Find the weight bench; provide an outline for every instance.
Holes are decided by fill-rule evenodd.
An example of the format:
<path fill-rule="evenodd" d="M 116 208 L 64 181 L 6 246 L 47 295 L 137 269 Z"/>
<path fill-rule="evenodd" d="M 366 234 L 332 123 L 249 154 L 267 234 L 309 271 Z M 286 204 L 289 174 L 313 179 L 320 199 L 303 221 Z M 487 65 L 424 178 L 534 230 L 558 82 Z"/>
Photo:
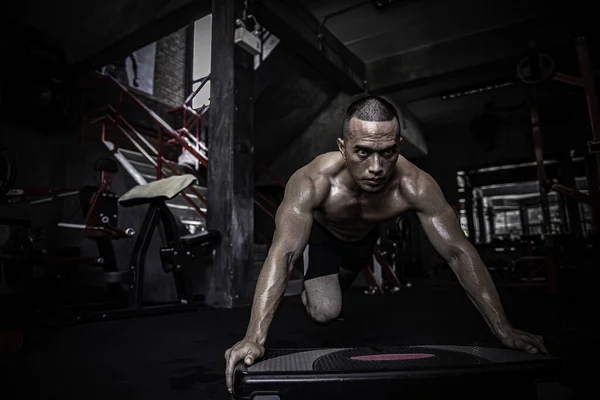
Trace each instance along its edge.
<path fill-rule="evenodd" d="M 210 230 L 188 235 L 180 236 L 178 223 L 166 203 L 178 195 L 191 185 L 197 184 L 197 179 L 192 175 L 184 175 L 174 176 L 134 187 L 119 198 L 118 203 L 124 207 L 149 205 L 132 250 L 128 272 L 128 279 L 119 283 L 129 283 L 127 306 L 123 309 L 108 310 L 86 316 L 90 319 L 103 318 L 119 317 L 196 309 L 201 301 L 194 298 L 192 283 L 186 273 L 191 269 L 202 268 L 212 261 L 213 251 L 221 236 L 217 230 Z M 159 225 L 164 229 L 166 245 L 160 249 L 159 254 L 163 270 L 168 273 L 173 273 L 178 299 L 174 302 L 166 304 L 152 305 L 145 304 L 143 295 L 145 266 L 147 253 L 154 234 Z"/>
<path fill-rule="evenodd" d="M 415 346 L 392 346 L 347 348 L 268 350 L 265 356 L 249 367 L 239 366 L 235 373 L 232 397 L 236 399 L 270 400 L 305 399 L 434 399 L 450 398 L 471 399 L 537 399 L 537 385 L 542 382 L 558 382 L 562 376 L 563 365 L 559 359 L 544 355 L 531 355 L 521 351 L 483 347 L 419 345 Z"/>

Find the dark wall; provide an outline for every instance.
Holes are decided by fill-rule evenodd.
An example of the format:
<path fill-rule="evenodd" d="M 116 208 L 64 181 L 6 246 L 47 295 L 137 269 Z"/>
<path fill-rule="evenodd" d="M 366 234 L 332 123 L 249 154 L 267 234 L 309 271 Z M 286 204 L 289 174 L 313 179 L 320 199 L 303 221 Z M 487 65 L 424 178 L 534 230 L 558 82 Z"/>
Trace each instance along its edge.
<path fill-rule="evenodd" d="M 299 57 L 292 55 L 286 58 L 278 58 L 276 54 L 272 54 L 267 60 L 278 62 L 271 71 L 279 71 L 276 75 L 275 79 L 271 79 L 258 96 L 255 103 L 255 160 L 268 167 L 282 152 L 287 150 L 292 144 L 308 127 L 322 110 L 326 108 L 340 90 L 326 80 L 316 71 L 309 66 Z M 269 68 L 266 64 L 259 67 L 257 74 L 262 74 L 261 68 Z M 273 53 L 280 50 L 285 51 L 280 43 Z M 303 148 L 295 151 L 304 151 Z"/>

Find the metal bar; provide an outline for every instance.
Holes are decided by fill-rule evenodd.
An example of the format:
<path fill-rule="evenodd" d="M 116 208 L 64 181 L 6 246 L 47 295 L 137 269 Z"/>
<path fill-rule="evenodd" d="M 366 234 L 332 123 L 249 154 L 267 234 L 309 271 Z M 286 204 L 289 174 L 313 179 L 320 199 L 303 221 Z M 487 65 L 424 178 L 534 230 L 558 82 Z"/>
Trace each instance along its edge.
<path fill-rule="evenodd" d="M 183 192 L 180 192 L 181 196 L 200 214 L 204 217 L 206 217 L 206 213 L 194 202 Z M 188 189 L 192 189 L 195 193 L 194 194 L 206 204 L 206 201 L 203 196 L 202 196 L 196 191 L 192 188 L 188 188 Z"/>
<path fill-rule="evenodd" d="M 595 72 L 590 61 L 587 42 L 585 38 L 580 38 L 577 42 L 577 48 L 581 73 L 587 100 L 590 123 L 592 134 L 592 141 L 596 142 L 600 140 L 600 107 L 598 100 L 594 79 Z M 598 187 L 600 182 L 600 153 L 588 154 L 586 158 L 589 166 L 588 181 L 588 185 L 590 193 L 596 205 L 592 208 L 592 214 L 596 232 L 600 232 L 600 210 L 597 204 L 600 200 L 600 188 Z"/>
<path fill-rule="evenodd" d="M 163 141 L 162 134 L 162 130 L 160 126 L 158 128 L 158 151 L 156 175 L 156 180 L 160 180 L 162 176 L 163 161 L 162 150 L 162 139 Z"/>
<path fill-rule="evenodd" d="M 193 128 L 198 126 L 199 121 L 200 117 L 192 119 L 190 124 L 188 126 L 188 124 L 184 122 L 184 127 L 188 129 L 189 130 Z"/>
<path fill-rule="evenodd" d="M 383 274 L 385 274 L 389 280 L 393 282 L 395 286 L 401 287 L 402 285 L 400 281 L 390 265 L 380 252 L 379 249 L 375 249 L 374 255 L 376 259 L 379 263 L 381 265 Z"/>
<path fill-rule="evenodd" d="M 115 124 L 116 128 L 120 130 L 125 136 L 136 148 L 156 169 L 158 167 L 157 163 L 154 159 L 154 158 L 149 155 L 135 140 L 124 128 L 115 121 Z"/>
<path fill-rule="evenodd" d="M 158 150 L 154 148 L 150 142 L 131 125 L 128 121 L 123 118 L 121 114 L 117 113 L 116 112 L 115 116 L 119 123 L 123 124 L 127 128 L 150 150 L 156 155 L 158 155 Z M 158 129 L 162 128 L 159 125 Z"/>
<path fill-rule="evenodd" d="M 143 154 L 145 158 L 149 160 L 155 168 L 157 172 L 157 180 L 167 176 L 162 169 L 163 165 L 170 169 L 173 174 L 179 175 L 179 172 L 174 169 L 168 162 L 163 163 L 164 157 L 160 156 L 157 157 L 157 162 L 155 162 L 153 158 L 145 152 L 142 148 L 121 126 L 117 124 L 119 128 L 138 150 Z M 124 123 L 136 134 L 138 138 L 142 139 L 154 152 L 158 153 L 144 137 L 140 134 L 120 116 L 118 116 L 119 120 Z M 183 193 L 180 193 L 192 207 L 203 216 L 207 215 L 187 196 Z M 195 195 L 206 205 L 206 198 L 190 186 L 189 190 Z M 162 130 L 159 126 L 159 131 L 162 132 Z"/>
<path fill-rule="evenodd" d="M 200 79 L 200 84 L 197 89 L 193 92 L 186 98 L 184 102 L 184 106 L 191 102 L 193 99 L 199 92 L 204 86 L 209 79 L 211 75 L 208 75 L 203 78 Z M 199 81 L 194 81 L 193 84 L 198 82 Z"/>
<path fill-rule="evenodd" d="M 577 47 L 579 59 L 583 85 L 586 91 L 590 121 L 594 140 L 596 141 L 600 140 L 600 109 L 594 81 L 594 76 L 595 72 L 592 67 L 589 56 L 588 46 L 584 39 L 581 39 L 578 43 Z"/>
<path fill-rule="evenodd" d="M 70 266 L 75 266 L 85 264 L 85 265 L 100 266 L 104 266 L 104 260 L 100 257 L 54 257 L 41 256 L 37 257 L 34 257 L 34 261 L 37 266 L 53 265 Z M 17 257 L 16 259 L 23 259 Z"/>
<path fill-rule="evenodd" d="M 553 183 L 550 188 L 552 190 L 570 197 L 582 203 L 590 205 L 594 205 L 593 197 L 588 194 L 573 188 L 557 183 Z"/>
<path fill-rule="evenodd" d="M 179 172 L 177 171 L 167 162 L 163 164 L 163 157 L 157 157 L 158 162 L 153 159 L 131 136 L 125 129 L 115 122 L 117 126 L 130 141 L 151 163 L 159 173 L 157 171 L 157 180 L 167 176 L 162 169 L 163 165 L 172 171 L 174 175 L 179 175 Z M 120 116 L 118 116 L 119 120 L 124 123 L 136 134 L 138 138 L 142 139 L 154 152 L 158 153 L 139 133 Z M 184 193 L 180 193 L 192 207 L 202 215 L 206 215 L 197 205 L 197 204 L 190 199 Z M 206 205 L 206 198 L 203 196 L 193 188 L 187 188 L 195 195 Z M 159 169 L 159 162 L 161 163 L 161 167 Z"/>
<path fill-rule="evenodd" d="M 581 78 L 572 76 L 567 74 L 556 72 L 553 77 L 554 80 L 576 86 L 582 87 L 584 86 L 583 82 Z"/>
<path fill-rule="evenodd" d="M 114 156 L 121 165 L 133 178 L 138 185 L 143 185 L 148 183 L 146 180 L 132 164 L 122 153 L 122 152 L 115 148 L 115 146 L 112 142 L 108 141 L 103 141 L 108 150 L 112 152 Z"/>
<path fill-rule="evenodd" d="M 32 204 L 38 204 L 55 200 L 57 198 L 66 197 L 75 195 L 79 194 L 79 190 L 75 191 L 73 191 L 56 194 L 52 194 L 52 197 L 49 197 L 37 200 L 33 200 L 28 203 Z"/>
<path fill-rule="evenodd" d="M 267 175 L 276 183 L 283 188 L 287 187 L 286 186 L 286 183 L 285 183 L 281 180 L 272 172 L 265 166 L 259 162 L 256 162 L 256 166 Z"/>
<path fill-rule="evenodd" d="M 539 184 L 540 197 L 542 205 L 543 223 L 543 232 L 545 235 L 550 234 L 550 218 L 547 194 L 544 188 L 544 183 L 546 182 L 546 178 L 543 155 L 543 145 L 539 121 L 539 116 L 537 102 L 532 99 L 530 106 L 530 110 L 534 148 L 534 152 L 537 166 L 536 167 L 537 176 Z"/>
<path fill-rule="evenodd" d="M 135 232 L 132 228 L 128 228 L 124 230 L 116 228 L 111 228 L 99 226 L 94 226 L 82 224 L 66 223 L 61 222 L 57 224 L 60 227 L 75 229 L 78 229 L 90 232 L 99 233 L 109 236 L 113 238 L 128 238 L 134 236 Z"/>
<path fill-rule="evenodd" d="M 121 95 L 125 93 L 140 107 L 160 126 L 170 135 L 178 141 L 180 145 L 187 149 L 194 156 L 205 166 L 207 166 L 207 161 L 194 149 L 181 139 L 175 130 L 171 127 L 157 114 L 147 106 L 116 80 L 109 76 L 102 76 L 101 78 L 109 80 L 121 90 Z M 131 128 L 134 132 L 135 129 Z"/>
<path fill-rule="evenodd" d="M 546 178 L 543 155 L 543 144 L 541 134 L 538 107 L 537 102 L 532 95 L 530 110 L 535 157 L 537 165 L 537 175 L 539 184 L 539 188 L 543 219 L 542 230 L 545 240 L 546 246 L 550 253 L 547 257 L 546 269 L 547 283 L 546 287 L 549 294 L 555 294 L 557 286 L 557 269 L 553 254 L 554 248 L 554 243 L 551 226 L 548 198 L 544 185 Z"/>
<path fill-rule="evenodd" d="M 270 201 L 267 197 L 257 190 L 255 190 L 255 194 L 256 194 L 260 197 L 270 206 L 276 209 L 278 208 L 278 206 Z"/>
<path fill-rule="evenodd" d="M 363 273 L 366 279 L 370 285 L 371 287 L 375 287 L 378 289 L 379 293 L 383 294 L 384 293 L 383 289 L 376 279 L 373 272 L 373 265 L 371 261 L 368 266 L 367 266 L 363 269 Z"/>
<path fill-rule="evenodd" d="M 276 218 L 274 214 L 270 211 L 265 208 L 258 200 L 254 199 L 254 203 L 262 209 L 266 213 L 272 218 L 274 219 Z"/>
<path fill-rule="evenodd" d="M 196 144 L 198 144 L 201 149 L 205 152 L 208 152 L 208 149 L 206 145 L 203 141 L 199 140 L 192 135 L 190 131 L 186 128 L 181 128 L 178 132 L 178 133 L 182 133 Z"/>
<path fill-rule="evenodd" d="M 182 111 L 183 116 L 182 114 L 183 122 L 183 126 L 186 127 L 187 125 L 187 111 L 183 107 L 181 108 L 183 112 Z"/>

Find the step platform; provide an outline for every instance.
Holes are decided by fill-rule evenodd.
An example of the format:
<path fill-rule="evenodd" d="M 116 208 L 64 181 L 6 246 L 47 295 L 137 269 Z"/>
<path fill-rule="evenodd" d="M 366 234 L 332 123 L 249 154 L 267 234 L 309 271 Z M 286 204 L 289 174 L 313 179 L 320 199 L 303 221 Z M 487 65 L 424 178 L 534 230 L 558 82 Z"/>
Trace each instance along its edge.
<path fill-rule="evenodd" d="M 242 366 L 236 370 L 232 398 L 239 399 L 270 400 L 305 399 L 438 399 L 450 398 L 471 399 L 538 399 L 537 385 L 543 382 L 558 383 L 563 373 L 563 363 L 558 359 L 544 354 L 532 355 L 517 350 L 471 346 L 450 346 L 421 345 L 417 346 L 395 346 L 317 349 L 292 349 L 268 350 L 265 356 L 249 367 Z"/>

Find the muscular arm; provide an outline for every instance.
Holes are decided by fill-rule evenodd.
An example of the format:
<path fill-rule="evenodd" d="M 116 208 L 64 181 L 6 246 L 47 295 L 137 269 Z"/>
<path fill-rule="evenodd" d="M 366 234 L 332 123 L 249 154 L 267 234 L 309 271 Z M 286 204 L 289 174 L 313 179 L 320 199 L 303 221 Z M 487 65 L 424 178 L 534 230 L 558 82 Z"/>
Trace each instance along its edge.
<path fill-rule="evenodd" d="M 415 204 L 420 221 L 426 234 L 437 251 L 446 261 L 455 274 L 471 300 L 482 315 L 492 331 L 498 338 L 503 339 L 510 333 L 511 327 L 503 309 L 500 299 L 491 277 L 487 269 L 473 245 L 468 241 L 453 210 L 446 201 L 438 185 L 428 174 L 421 172 L 416 185 L 416 199 Z"/>
<path fill-rule="evenodd" d="M 277 212 L 276 219 L 276 227 L 272 244 L 259 276 L 256 288 L 249 324 L 247 330 L 246 337 L 264 346 L 267 336 L 267 332 L 276 310 L 283 296 L 293 265 L 302 254 L 308 240 L 312 225 L 313 213 L 317 206 L 323 201 L 327 191 L 327 185 L 306 175 L 305 171 L 301 170 L 291 177 L 286 187 L 284 199 Z"/>

